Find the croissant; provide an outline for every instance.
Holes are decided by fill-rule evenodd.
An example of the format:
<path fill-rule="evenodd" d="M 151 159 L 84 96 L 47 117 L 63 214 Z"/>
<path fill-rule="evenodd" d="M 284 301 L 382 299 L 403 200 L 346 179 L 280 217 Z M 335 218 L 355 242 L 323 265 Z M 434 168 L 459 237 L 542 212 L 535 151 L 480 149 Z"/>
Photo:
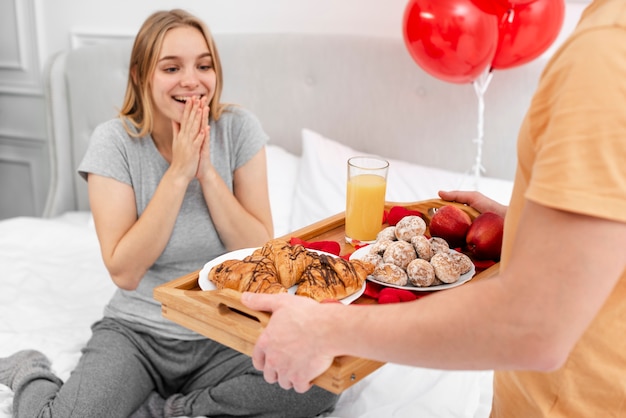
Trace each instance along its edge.
<path fill-rule="evenodd" d="M 305 296 L 321 301 L 325 299 L 342 299 L 356 292 L 361 289 L 367 276 L 373 272 L 374 266 L 372 263 L 366 262 L 359 260 L 347 260 L 338 257 L 334 257 L 324 254 L 319 254 L 316 260 L 307 267 L 302 276 L 296 295 Z"/>
<path fill-rule="evenodd" d="M 274 239 L 269 241 L 262 247 L 254 251 L 254 255 L 261 255 L 267 257 L 273 262 L 277 269 L 280 282 L 284 287 L 289 288 L 298 283 L 307 266 L 312 263 L 317 254 L 309 251 L 303 246 L 299 244 L 292 245 L 286 241 L 279 239 Z"/>
<path fill-rule="evenodd" d="M 215 284 L 218 289 L 229 288 L 241 292 L 248 291 L 258 293 L 284 293 L 288 290 L 280 283 L 278 273 L 272 261 L 266 257 L 255 255 L 250 255 L 241 260 L 227 260 L 213 267 L 209 272 L 208 279 Z"/>

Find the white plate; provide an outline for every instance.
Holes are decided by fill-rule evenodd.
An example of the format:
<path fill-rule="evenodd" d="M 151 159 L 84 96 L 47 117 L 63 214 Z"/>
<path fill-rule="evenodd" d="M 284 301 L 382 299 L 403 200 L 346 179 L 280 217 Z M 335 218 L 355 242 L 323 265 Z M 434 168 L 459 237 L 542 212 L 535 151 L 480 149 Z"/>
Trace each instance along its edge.
<path fill-rule="evenodd" d="M 389 287 L 414 291 L 431 291 L 448 289 L 459 286 L 471 280 L 475 272 L 475 266 L 472 264 L 471 270 L 464 274 L 454 283 L 437 285 L 425 287 L 419 287 L 411 285 L 404 286 L 387 283 L 378 280 L 371 276 L 368 276 L 367 279 L 375 283 Z M 350 257 L 350 259 L 362 259 L 369 251 L 369 246 L 358 248 Z M 457 252 L 453 249 L 450 249 L 450 252 Z"/>
<path fill-rule="evenodd" d="M 206 263 L 199 273 L 198 284 L 202 290 L 215 290 L 216 288 L 215 284 L 208 279 L 208 275 L 213 266 L 217 265 L 227 260 L 234 259 L 240 260 L 253 253 L 258 248 L 247 248 L 245 249 L 236 250 L 222 255 Z M 362 288 L 356 292 L 340 300 L 340 302 L 347 305 L 351 303 L 361 296 L 365 290 L 366 286 L 366 282 L 364 281 Z M 334 254 L 316 250 L 308 249 L 311 251 L 336 257 Z M 296 285 L 288 289 L 289 293 L 294 294 L 298 286 Z"/>

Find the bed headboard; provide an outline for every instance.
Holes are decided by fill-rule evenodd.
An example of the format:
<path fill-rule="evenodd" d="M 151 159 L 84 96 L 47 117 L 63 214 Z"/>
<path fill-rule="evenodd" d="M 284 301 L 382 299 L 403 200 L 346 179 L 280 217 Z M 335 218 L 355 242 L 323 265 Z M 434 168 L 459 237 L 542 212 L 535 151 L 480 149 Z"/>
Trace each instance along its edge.
<path fill-rule="evenodd" d="M 471 168 L 475 160 L 478 113 L 477 97 L 471 84 L 452 84 L 441 81 L 427 74 L 413 62 L 401 40 L 347 35 L 285 34 L 216 34 L 216 39 L 224 71 L 223 101 L 241 104 L 256 114 L 270 137 L 270 142 L 296 154 L 300 152 L 301 129 L 309 128 L 359 150 L 419 164 L 463 172 Z M 48 66 L 46 87 L 52 164 L 51 188 L 44 216 L 53 216 L 69 210 L 88 210 L 86 184 L 76 173 L 91 132 L 97 124 L 115 116 L 125 93 L 131 39 L 65 51 L 53 57 Z M 516 141 L 517 131 L 535 88 L 543 62 L 534 62 L 524 66 L 495 73 L 486 94 L 485 126 L 482 162 L 489 176 L 512 180 L 516 162 Z"/>

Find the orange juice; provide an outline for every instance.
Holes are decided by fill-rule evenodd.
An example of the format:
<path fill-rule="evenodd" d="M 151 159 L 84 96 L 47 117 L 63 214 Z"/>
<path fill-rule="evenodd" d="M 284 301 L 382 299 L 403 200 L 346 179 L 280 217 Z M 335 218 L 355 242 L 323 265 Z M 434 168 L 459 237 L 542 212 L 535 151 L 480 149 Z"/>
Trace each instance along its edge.
<path fill-rule="evenodd" d="M 382 176 L 371 174 L 361 174 L 349 178 L 347 184 L 346 216 L 345 223 L 345 231 L 348 243 L 354 240 L 364 242 L 370 242 L 375 241 L 377 234 L 381 230 L 384 210 L 386 187 L 386 179 Z"/>

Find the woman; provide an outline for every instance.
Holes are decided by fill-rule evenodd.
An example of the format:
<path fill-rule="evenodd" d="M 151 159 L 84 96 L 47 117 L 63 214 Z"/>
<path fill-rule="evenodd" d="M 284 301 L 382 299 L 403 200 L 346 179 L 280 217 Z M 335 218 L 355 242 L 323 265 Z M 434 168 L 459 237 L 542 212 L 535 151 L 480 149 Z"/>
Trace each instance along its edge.
<path fill-rule="evenodd" d="M 64 385 L 51 371 L 45 355 L 27 350 L 0 361 L 0 382 L 14 389 L 14 416 L 45 416 L 78 417 L 213 416 L 286 417 L 315 416 L 333 407 L 338 397 L 319 388 L 304 395 L 265 382 L 261 373 L 253 368 L 250 358 L 162 318 L 160 305 L 152 298 L 153 287 L 200 268 L 209 259 L 238 248 L 261 246 L 273 236 L 266 173 L 265 145 L 267 137 L 256 118 L 244 109 L 220 103 L 222 76 L 219 55 L 208 29 L 199 19 L 181 10 L 156 12 L 143 23 L 133 45 L 127 90 L 119 117 L 97 127 L 78 172 L 88 181 L 89 198 L 104 262 L 118 290 L 104 310 L 104 318 L 92 326 L 93 333 L 74 372 Z"/>

